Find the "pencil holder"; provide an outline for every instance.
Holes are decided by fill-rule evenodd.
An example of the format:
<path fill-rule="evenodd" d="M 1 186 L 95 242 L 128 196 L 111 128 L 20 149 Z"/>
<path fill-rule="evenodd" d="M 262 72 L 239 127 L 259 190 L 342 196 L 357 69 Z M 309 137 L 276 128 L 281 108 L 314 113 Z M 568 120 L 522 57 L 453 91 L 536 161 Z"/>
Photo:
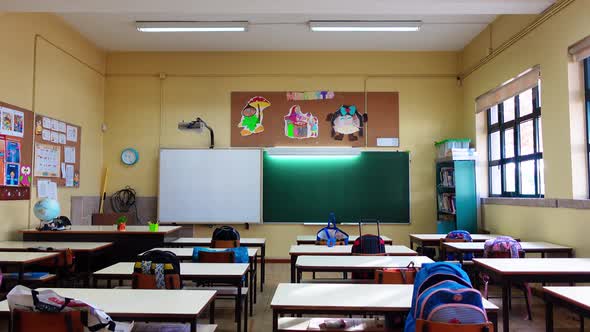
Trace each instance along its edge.
<path fill-rule="evenodd" d="M 152 232 L 157 232 L 159 229 L 159 224 L 149 224 L 149 231 Z"/>

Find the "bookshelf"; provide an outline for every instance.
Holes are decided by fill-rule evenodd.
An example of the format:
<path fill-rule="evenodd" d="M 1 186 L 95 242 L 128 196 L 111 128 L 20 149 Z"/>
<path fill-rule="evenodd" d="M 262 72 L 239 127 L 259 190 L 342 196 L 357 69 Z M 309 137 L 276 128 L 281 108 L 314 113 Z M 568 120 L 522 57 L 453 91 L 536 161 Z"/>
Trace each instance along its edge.
<path fill-rule="evenodd" d="M 475 160 L 454 160 L 447 158 L 436 161 L 436 185 L 437 207 L 438 233 L 445 233 L 452 230 L 460 229 L 469 231 L 471 233 L 477 233 L 477 199 L 475 169 Z"/>

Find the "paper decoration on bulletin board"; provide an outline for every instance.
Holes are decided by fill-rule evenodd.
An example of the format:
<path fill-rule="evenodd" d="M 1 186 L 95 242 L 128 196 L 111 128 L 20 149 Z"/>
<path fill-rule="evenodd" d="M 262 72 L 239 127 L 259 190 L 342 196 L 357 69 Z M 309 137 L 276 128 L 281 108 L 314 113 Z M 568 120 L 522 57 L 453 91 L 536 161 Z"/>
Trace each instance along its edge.
<path fill-rule="evenodd" d="M 81 127 L 56 119 L 42 115 L 37 114 L 35 117 L 35 146 L 33 174 L 35 185 L 40 181 L 49 181 L 57 183 L 58 186 L 73 187 L 79 187 L 80 172 L 81 138 Z"/>
<path fill-rule="evenodd" d="M 26 200 L 30 199 L 30 181 L 22 181 L 23 177 L 22 169 L 25 168 L 25 172 L 30 169 L 33 144 L 33 113 L 25 109 L 12 105 L 0 102 L 0 200 Z"/>
<path fill-rule="evenodd" d="M 319 134 L 319 123 L 318 118 L 309 113 L 303 113 L 299 105 L 293 105 L 290 109 L 288 114 L 284 118 L 284 123 L 285 135 L 290 138 L 300 139 L 313 138 L 317 138 Z"/>
<path fill-rule="evenodd" d="M 335 140 L 342 141 L 347 134 L 349 141 L 357 141 L 359 138 L 364 136 L 364 128 L 365 124 L 368 120 L 368 116 L 357 111 L 356 105 L 341 105 L 337 111 L 327 116 L 326 120 L 330 121 L 332 128 L 331 135 Z M 354 135 L 358 133 L 358 136 Z"/>
<path fill-rule="evenodd" d="M 240 131 L 241 136 L 249 136 L 253 134 L 257 134 L 264 131 L 263 121 L 264 115 L 264 110 L 272 105 L 266 98 L 259 96 L 255 96 L 248 100 L 248 101 L 241 111 L 241 119 L 238 127 L 244 128 Z"/>
<path fill-rule="evenodd" d="M 231 92 L 231 121 L 232 125 L 231 136 L 231 147 L 306 146 L 328 146 L 377 147 L 379 142 L 399 141 L 399 94 L 395 92 L 367 92 L 365 97 L 365 92 L 334 92 L 333 99 L 291 101 L 287 100 L 287 92 L 251 91 Z M 355 105 L 358 113 L 362 115 L 366 113 L 371 120 L 364 124 L 363 136 L 356 135 L 359 139 L 351 142 L 346 136 L 341 140 L 336 140 L 331 136 L 332 126 L 331 121 L 326 121 L 327 117 L 339 110 L 342 105 Z M 252 96 L 262 96 L 273 105 L 264 112 L 264 131 L 256 135 L 241 136 L 241 127 L 237 128 L 234 126 L 241 121 L 242 111 Z M 285 117 L 293 105 L 299 106 L 302 112 L 311 114 L 319 119 L 317 138 L 293 139 L 285 131 Z M 390 144 L 386 146 L 395 146 Z"/>
<path fill-rule="evenodd" d="M 287 92 L 287 100 L 290 101 L 313 100 L 317 100 L 334 99 L 335 93 L 331 91 L 307 91 L 305 92 Z"/>

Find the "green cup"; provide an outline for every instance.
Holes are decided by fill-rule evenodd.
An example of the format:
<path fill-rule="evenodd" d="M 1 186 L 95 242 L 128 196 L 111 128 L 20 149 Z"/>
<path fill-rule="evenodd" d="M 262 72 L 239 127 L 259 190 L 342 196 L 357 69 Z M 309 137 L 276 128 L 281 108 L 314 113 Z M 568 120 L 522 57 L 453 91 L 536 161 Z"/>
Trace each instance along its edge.
<path fill-rule="evenodd" d="M 149 224 L 149 231 L 152 232 L 157 232 L 159 228 L 159 224 Z"/>

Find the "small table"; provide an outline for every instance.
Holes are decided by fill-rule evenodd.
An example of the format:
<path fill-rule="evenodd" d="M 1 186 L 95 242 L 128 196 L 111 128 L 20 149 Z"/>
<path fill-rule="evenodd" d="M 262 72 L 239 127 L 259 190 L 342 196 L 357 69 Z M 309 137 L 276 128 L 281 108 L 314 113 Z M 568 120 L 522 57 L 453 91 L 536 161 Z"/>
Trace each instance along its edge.
<path fill-rule="evenodd" d="M 261 266 L 260 289 L 262 293 L 265 281 L 265 272 L 266 238 L 240 238 L 240 246 L 251 247 L 255 247 L 260 248 L 260 254 Z M 209 247 L 211 244 L 211 238 L 186 237 L 182 237 L 173 240 L 167 241 L 166 244 L 167 246 L 176 247 L 191 247 L 202 246 Z"/>
<path fill-rule="evenodd" d="M 63 288 L 51 288 L 59 295 L 85 301 L 103 310 L 115 320 L 130 321 L 154 321 L 191 323 L 191 332 L 197 332 L 197 319 L 208 306 L 210 309 L 210 323 L 214 324 L 214 302 L 217 292 L 206 290 L 155 290 L 133 289 L 85 289 Z M 5 319 L 10 319 L 10 313 L 7 301 L 0 302 L 0 315 Z"/>
<path fill-rule="evenodd" d="M 410 310 L 413 290 L 413 285 L 363 284 L 291 284 L 280 283 L 277 288 L 271 303 L 273 311 L 273 332 L 281 331 L 279 327 L 279 316 L 288 314 L 301 315 L 316 315 L 320 314 L 345 316 L 352 315 L 388 314 L 393 312 L 406 313 Z M 498 307 L 484 299 L 483 303 L 491 322 L 497 327 L 497 319 Z"/>
<path fill-rule="evenodd" d="M 55 252 L 0 252 L 0 268 L 6 266 L 14 266 L 18 267 L 18 283 L 22 284 L 24 280 L 24 271 L 27 266 L 40 262 L 53 259 L 57 260 L 60 254 Z"/>
<path fill-rule="evenodd" d="M 590 258 L 538 258 L 508 259 L 500 258 L 484 259 L 477 258 L 473 260 L 475 268 L 481 272 L 487 274 L 494 280 L 501 283 L 502 289 L 503 331 L 509 332 L 509 291 L 513 283 L 535 282 L 542 283 L 557 282 L 561 283 L 576 282 L 590 282 Z"/>
<path fill-rule="evenodd" d="M 546 242 L 520 242 L 521 247 L 525 253 L 540 253 L 544 259 L 547 253 L 566 253 L 570 259 L 573 255 L 573 249 L 574 248 Z M 459 260 L 463 264 L 463 257 L 465 253 L 476 253 L 480 254 L 484 252 L 485 243 L 481 242 L 445 242 L 444 245 L 447 251 L 457 252 Z"/>
<path fill-rule="evenodd" d="M 546 303 L 546 332 L 553 332 L 554 329 L 553 324 L 553 306 L 556 305 L 562 306 L 580 315 L 581 316 L 580 325 L 580 331 L 584 331 L 584 317 L 590 317 L 590 286 L 578 286 L 574 287 L 543 287 L 545 301 Z"/>
<path fill-rule="evenodd" d="M 86 271 L 85 286 L 89 287 L 89 277 L 92 275 L 93 259 L 101 253 L 113 246 L 113 242 L 58 242 L 24 241 L 0 241 L 0 251 L 19 252 L 23 252 L 35 250 L 44 250 L 48 252 L 55 251 L 63 251 L 69 249 L 76 254 L 86 256 Z"/>
<path fill-rule="evenodd" d="M 235 263 L 180 263 L 181 279 L 207 283 L 220 283 L 232 285 L 237 288 L 237 297 L 235 309 L 237 317 L 241 317 L 242 310 L 241 299 L 243 279 L 249 269 L 249 264 Z M 94 287 L 97 287 L 98 280 L 107 280 L 108 283 L 111 280 L 131 280 L 134 267 L 134 262 L 121 262 L 98 271 L 93 274 L 94 280 Z M 247 332 L 248 310 L 244 310 L 244 332 Z M 237 331 L 240 332 L 242 320 L 238 318 L 237 325 Z M 151 304 L 153 305 L 153 298 Z"/>
<path fill-rule="evenodd" d="M 409 234 L 410 244 L 410 248 L 414 250 L 414 242 L 419 246 L 426 247 L 439 247 L 441 239 L 445 238 L 448 234 Z M 490 239 L 493 239 L 503 235 L 493 234 L 471 234 L 472 240 L 474 242 L 484 242 Z M 520 241 L 518 238 L 514 240 Z"/>
<path fill-rule="evenodd" d="M 297 283 L 301 282 L 302 272 L 364 272 L 373 271 L 377 269 L 390 268 L 400 268 L 407 267 L 412 261 L 415 267 L 419 268 L 424 263 L 434 263 L 431 259 L 425 256 L 299 256 L 296 263 L 297 277 Z"/>
<path fill-rule="evenodd" d="M 296 279 L 296 268 L 295 266 L 298 256 L 352 256 L 352 245 L 339 245 L 331 247 L 315 245 L 292 245 L 289 252 L 291 267 L 291 283 L 295 283 Z M 417 252 L 405 246 L 399 245 L 389 245 L 385 247 L 387 256 L 416 256 Z"/>
<path fill-rule="evenodd" d="M 297 245 L 314 244 L 316 244 L 316 240 L 317 236 L 315 235 L 298 235 L 296 241 Z M 381 235 L 381 237 L 384 241 L 386 245 L 392 245 L 393 243 L 392 239 L 386 236 Z M 351 243 L 355 241 L 358 237 L 358 235 L 349 235 L 349 243 Z"/>

